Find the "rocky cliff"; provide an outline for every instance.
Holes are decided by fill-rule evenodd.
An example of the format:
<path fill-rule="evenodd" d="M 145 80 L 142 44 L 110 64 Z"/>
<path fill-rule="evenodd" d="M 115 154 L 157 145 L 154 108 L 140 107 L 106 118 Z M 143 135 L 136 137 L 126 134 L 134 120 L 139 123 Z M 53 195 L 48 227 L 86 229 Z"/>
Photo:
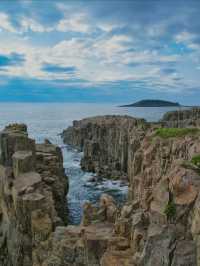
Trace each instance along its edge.
<path fill-rule="evenodd" d="M 26 126 L 22 125 L 13 125 L 6 128 L 0 135 L 0 265 L 5 266 L 151 266 L 200 266 L 200 132 L 200 128 L 174 128 L 162 127 L 158 124 L 149 124 L 142 120 L 125 116 L 103 116 L 74 122 L 74 125 L 63 133 L 65 142 L 72 144 L 83 150 L 86 156 L 82 163 L 85 168 L 106 176 L 113 177 L 127 176 L 129 181 L 129 199 L 120 209 L 111 196 L 105 194 L 101 196 L 99 204 L 94 206 L 88 202 L 84 203 L 82 222 L 77 226 L 65 226 L 63 214 L 67 189 L 66 178 L 63 171 L 61 151 L 49 142 L 42 144 L 35 144 L 34 140 L 28 138 Z"/>
<path fill-rule="evenodd" d="M 158 125 L 148 124 L 144 121 L 128 117 L 109 116 L 105 117 L 97 117 L 74 122 L 74 125 L 63 133 L 65 142 L 79 147 L 84 151 L 83 167 L 104 175 L 108 173 L 117 171 L 118 176 L 126 174 L 129 180 L 129 201 L 119 210 L 111 201 L 104 197 L 101 201 L 99 209 L 89 204 L 84 205 L 83 225 L 88 228 L 97 224 L 102 220 L 105 226 L 107 221 L 113 228 L 112 234 L 107 234 L 108 238 L 104 251 L 99 254 L 99 265 L 104 266 L 125 266 L 129 265 L 142 266 L 200 266 L 200 215 L 199 211 L 200 201 L 200 128 L 165 128 Z M 95 162 L 91 162 L 93 157 Z"/>
<path fill-rule="evenodd" d="M 84 119 L 80 121 L 74 121 L 73 126 L 64 131 L 62 135 L 65 143 L 75 146 L 84 152 L 84 156 L 81 162 L 81 165 L 84 170 L 97 173 L 97 175 L 105 176 L 107 178 L 127 178 L 129 169 L 129 160 L 131 160 L 132 153 L 138 148 L 148 126 L 143 119 L 137 119 L 127 116 L 98 116 L 100 117 L 95 117 Z"/>
<path fill-rule="evenodd" d="M 27 129 L 25 125 L 13 124 L 5 128 L 0 134 L 0 266 L 39 266 L 46 259 L 45 244 L 57 227 L 65 224 L 66 220 L 66 196 L 68 188 L 68 182 L 63 169 L 61 152 L 59 148 L 46 141 L 44 144 L 35 144 L 34 140 L 28 137 Z"/>
<path fill-rule="evenodd" d="M 200 125 L 200 108 L 199 108 L 195 107 L 197 108 L 192 108 L 184 110 L 180 110 L 182 109 L 176 111 L 168 112 L 163 116 L 162 120 L 161 120 L 164 126 L 173 127 L 190 127 L 195 126 L 199 127 Z"/>

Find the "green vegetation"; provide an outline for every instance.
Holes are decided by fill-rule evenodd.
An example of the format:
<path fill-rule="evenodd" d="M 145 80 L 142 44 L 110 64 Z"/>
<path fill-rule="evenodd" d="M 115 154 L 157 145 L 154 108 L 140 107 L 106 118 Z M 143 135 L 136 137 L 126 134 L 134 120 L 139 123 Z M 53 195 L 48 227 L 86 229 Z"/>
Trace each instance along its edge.
<path fill-rule="evenodd" d="M 200 131 L 198 128 L 158 128 L 155 133 L 155 136 L 158 136 L 162 138 L 168 138 L 179 137 L 183 137 L 187 135 L 193 135 L 199 133 Z"/>
<path fill-rule="evenodd" d="M 193 157 L 191 161 L 191 163 L 198 167 L 200 167 L 200 155 L 197 155 Z"/>
<path fill-rule="evenodd" d="M 176 213 L 176 207 L 174 202 L 173 201 L 169 201 L 166 206 L 164 212 L 167 217 L 168 220 L 171 220 L 175 217 Z"/>

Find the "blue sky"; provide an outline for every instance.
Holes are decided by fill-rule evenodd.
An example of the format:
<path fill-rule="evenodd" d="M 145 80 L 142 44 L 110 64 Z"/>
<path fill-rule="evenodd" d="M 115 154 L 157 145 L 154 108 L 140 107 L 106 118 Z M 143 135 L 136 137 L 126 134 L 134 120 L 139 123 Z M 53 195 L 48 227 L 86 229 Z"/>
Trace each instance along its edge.
<path fill-rule="evenodd" d="M 80 1 L 40 0 L 0 0 L 0 101 L 30 101 L 93 102 L 109 102 L 128 103 L 144 98 L 158 98 L 179 101 L 185 104 L 200 104 L 200 1 L 196 0 L 128 0 L 87 0 Z"/>

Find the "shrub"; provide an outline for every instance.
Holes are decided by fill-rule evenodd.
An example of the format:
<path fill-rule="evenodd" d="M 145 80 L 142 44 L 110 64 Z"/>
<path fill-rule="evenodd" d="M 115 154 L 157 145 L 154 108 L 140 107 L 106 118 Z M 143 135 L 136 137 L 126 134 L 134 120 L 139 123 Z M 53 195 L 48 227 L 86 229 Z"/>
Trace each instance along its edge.
<path fill-rule="evenodd" d="M 169 201 L 166 206 L 164 212 L 167 217 L 168 220 L 171 220 L 175 217 L 176 213 L 176 207 L 174 202 L 173 201 Z"/>
<path fill-rule="evenodd" d="M 167 138 L 178 137 L 182 137 L 186 135 L 193 135 L 199 133 L 200 131 L 198 128 L 158 128 L 157 130 L 156 128 L 155 136 L 158 136 L 162 138 Z"/>

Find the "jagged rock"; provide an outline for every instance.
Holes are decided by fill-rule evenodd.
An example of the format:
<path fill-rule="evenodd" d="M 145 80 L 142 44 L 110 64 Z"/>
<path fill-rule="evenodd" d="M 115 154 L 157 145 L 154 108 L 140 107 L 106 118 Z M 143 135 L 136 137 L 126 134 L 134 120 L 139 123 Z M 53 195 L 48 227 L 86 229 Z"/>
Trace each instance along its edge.
<path fill-rule="evenodd" d="M 112 236 L 113 226 L 110 224 L 101 223 L 97 223 L 86 227 L 79 226 L 57 227 L 55 231 L 52 236 L 52 246 L 49 250 L 48 256 L 42 266 L 51 265 L 52 262 L 58 263 L 56 266 L 60 265 L 71 266 L 73 265 L 78 266 L 80 265 L 85 266 L 91 265 L 96 266 L 100 266 L 100 260 L 106 249 L 107 249 L 109 240 Z"/>
<path fill-rule="evenodd" d="M 89 202 L 84 205 L 82 224 L 78 226 L 62 226 L 64 221 L 65 197 L 67 190 L 66 178 L 64 173 L 61 150 L 49 142 L 42 144 L 35 145 L 34 141 L 28 140 L 27 132 L 24 126 L 10 126 L 1 133 L 0 138 L 1 161 L 0 170 L 0 265 L 17 266 L 89 266 L 119 266 L 182 266 L 193 266 L 200 265 L 200 245 L 199 202 L 200 180 L 199 169 L 188 167 L 193 156 L 200 153 L 200 138 L 198 134 L 185 136 L 178 138 L 163 138 L 155 134 L 156 129 L 161 124 L 148 124 L 142 120 L 124 116 L 104 116 L 74 122 L 73 127 L 66 130 L 63 134 L 65 142 L 77 146 L 84 151 L 84 157 L 82 161 L 82 167 L 87 170 L 93 171 L 102 176 L 116 178 L 128 176 L 129 184 L 129 200 L 121 209 L 116 207 L 114 199 L 107 195 L 102 195 L 99 206 L 92 206 Z M 35 159 L 35 166 L 32 171 L 29 163 L 23 164 L 30 159 L 26 151 L 30 151 Z"/>
<path fill-rule="evenodd" d="M 93 221 L 94 221 L 97 214 L 97 212 L 96 208 L 94 208 L 90 202 L 85 202 L 83 206 L 83 214 L 81 223 L 83 226 L 87 226 L 91 224 L 92 222 Z M 104 216 L 103 219 L 104 221 Z"/>
<path fill-rule="evenodd" d="M 74 121 L 73 126 L 64 131 L 62 135 L 65 143 L 68 144 L 73 145 L 84 151 L 84 156 L 81 162 L 82 168 L 88 171 L 94 172 L 101 176 L 108 178 L 114 178 L 114 179 L 127 177 L 128 169 L 129 153 L 133 150 L 138 149 L 140 139 L 141 139 L 146 128 L 146 124 L 144 120 L 140 119 L 136 119 L 128 116 L 99 116 L 78 121 Z"/>
<path fill-rule="evenodd" d="M 195 203 L 191 219 L 191 231 L 194 237 L 198 235 L 200 235 L 200 194 L 198 194 L 198 197 Z"/>
<path fill-rule="evenodd" d="M 157 212 L 162 215 L 166 215 L 164 214 L 166 206 L 168 204 L 169 200 L 169 188 L 168 181 L 166 180 L 160 180 L 162 181 L 158 182 L 153 190 L 153 199 L 151 203 L 151 210 Z"/>
<path fill-rule="evenodd" d="M 105 215 L 105 220 L 109 222 L 115 222 L 118 209 L 117 210 L 116 204 L 112 196 L 106 194 L 102 194 L 101 198 L 100 199 L 100 210 L 101 208 L 103 213 L 104 211 Z"/>
<path fill-rule="evenodd" d="M 28 138 L 27 127 L 23 125 L 14 124 L 7 127 L 0 134 L 0 265 L 4 266 L 41 266 L 43 261 L 45 260 L 51 235 L 59 221 L 64 224 L 64 219 L 57 210 L 66 209 L 65 201 L 61 202 L 61 198 L 65 198 L 67 190 L 67 178 L 64 173 L 62 162 L 62 155 L 59 149 L 51 144 L 45 144 L 49 146 L 42 146 L 42 152 L 40 148 L 40 158 L 43 158 L 46 164 L 41 163 L 36 156 L 36 148 L 35 141 Z M 50 179 L 53 175 L 55 186 L 48 182 L 44 182 L 44 176 Z"/>
<path fill-rule="evenodd" d="M 161 121 L 165 126 L 172 127 L 199 127 L 200 125 L 200 108 L 191 108 L 191 109 L 168 112 L 164 115 Z"/>
<path fill-rule="evenodd" d="M 33 155 L 35 152 L 35 141 L 27 137 L 27 133 L 25 130 L 24 126 L 20 127 L 21 126 L 13 125 L 15 126 L 10 125 L 10 126 L 4 129 L 0 134 L 0 163 L 3 165 L 8 166 L 12 166 L 12 155 L 17 151 L 32 151 Z"/>
<path fill-rule="evenodd" d="M 127 250 L 123 251 L 107 251 L 103 256 L 101 262 L 101 266 L 136 266 L 138 265 L 134 264 L 132 255 L 131 250 Z"/>
<path fill-rule="evenodd" d="M 194 202 L 197 196 L 198 192 L 198 187 L 200 187 L 200 183 L 199 174 L 198 174 L 194 171 L 190 169 L 186 169 L 182 167 L 178 166 L 179 167 L 176 166 L 170 173 L 170 181 L 169 186 L 174 196 L 174 201 L 176 204 L 183 205 L 188 205 Z"/>
<path fill-rule="evenodd" d="M 173 255 L 172 266 L 197 266 L 196 255 L 196 246 L 194 241 L 188 240 L 182 240 L 184 241 L 180 241 L 176 244 L 176 248 Z"/>
<path fill-rule="evenodd" d="M 35 159 L 33 155 L 32 151 L 18 151 L 14 153 L 12 157 L 13 157 L 13 170 L 15 178 L 22 173 L 24 173 L 34 171 L 35 167 Z"/>
<path fill-rule="evenodd" d="M 160 265 L 166 266 L 170 265 L 170 257 L 173 252 L 175 243 L 175 239 L 176 235 L 175 232 L 175 228 L 171 227 L 163 227 L 162 229 L 157 231 L 152 234 L 149 234 L 148 237 L 141 259 L 139 263 L 140 266 L 162 266 Z"/>
<path fill-rule="evenodd" d="M 47 143 L 43 143 L 45 144 L 36 144 L 36 170 L 41 174 L 42 178 L 42 179 L 47 185 L 52 187 L 51 188 L 53 193 L 53 197 L 55 202 L 55 207 L 58 214 L 65 222 L 65 224 L 67 223 L 66 219 L 67 215 L 67 208 L 66 195 L 68 191 L 68 181 L 65 174 L 63 166 L 63 161 L 61 149 L 55 145 Z"/>
<path fill-rule="evenodd" d="M 108 178 L 112 177 L 128 176 L 129 184 L 129 194 L 128 203 L 122 207 L 121 211 L 117 210 L 115 218 L 110 220 L 114 225 L 113 238 L 126 239 L 128 243 L 124 246 L 124 250 L 117 249 L 118 244 L 112 241 L 112 247 L 108 247 L 101 260 L 103 266 L 125 265 L 130 263 L 137 266 L 176 265 L 193 265 L 195 260 L 200 266 L 200 241 L 199 210 L 200 173 L 198 168 L 190 167 L 190 162 L 194 155 L 200 155 L 200 134 L 188 134 L 182 137 L 164 138 L 156 135 L 157 129 L 163 126 L 164 122 L 151 124 L 128 117 L 110 116 L 101 116 L 74 122 L 73 126 L 63 132 L 63 139 L 68 144 L 74 145 L 84 152 L 82 163 L 83 168 Z M 100 212 L 101 217 L 106 217 L 107 208 L 102 207 L 106 204 L 101 204 Z M 183 115 L 181 124 L 171 123 L 172 126 L 183 126 L 187 124 Z M 89 226 L 98 218 L 94 215 Z M 180 255 L 181 247 L 183 251 L 183 259 Z M 193 125 L 200 125 L 197 120 Z M 166 126 L 171 125 L 167 122 Z M 123 259 L 119 258 L 120 254 Z M 130 254 L 125 256 L 122 254 Z"/>
<path fill-rule="evenodd" d="M 21 194 L 25 193 L 31 186 L 34 189 L 41 184 L 41 180 L 42 181 L 41 177 L 38 173 L 34 172 L 27 172 L 29 173 L 25 173 L 18 176 L 17 179 L 14 180 L 14 185 L 13 189 L 16 193 L 17 194 Z"/>
<path fill-rule="evenodd" d="M 100 200 L 99 207 L 95 207 L 89 202 L 85 202 L 83 206 L 83 215 L 81 223 L 82 225 L 87 226 L 91 224 L 93 222 L 105 222 L 114 223 L 116 219 L 116 214 L 117 216 L 118 209 L 112 196 L 106 194 L 102 194 Z"/>

